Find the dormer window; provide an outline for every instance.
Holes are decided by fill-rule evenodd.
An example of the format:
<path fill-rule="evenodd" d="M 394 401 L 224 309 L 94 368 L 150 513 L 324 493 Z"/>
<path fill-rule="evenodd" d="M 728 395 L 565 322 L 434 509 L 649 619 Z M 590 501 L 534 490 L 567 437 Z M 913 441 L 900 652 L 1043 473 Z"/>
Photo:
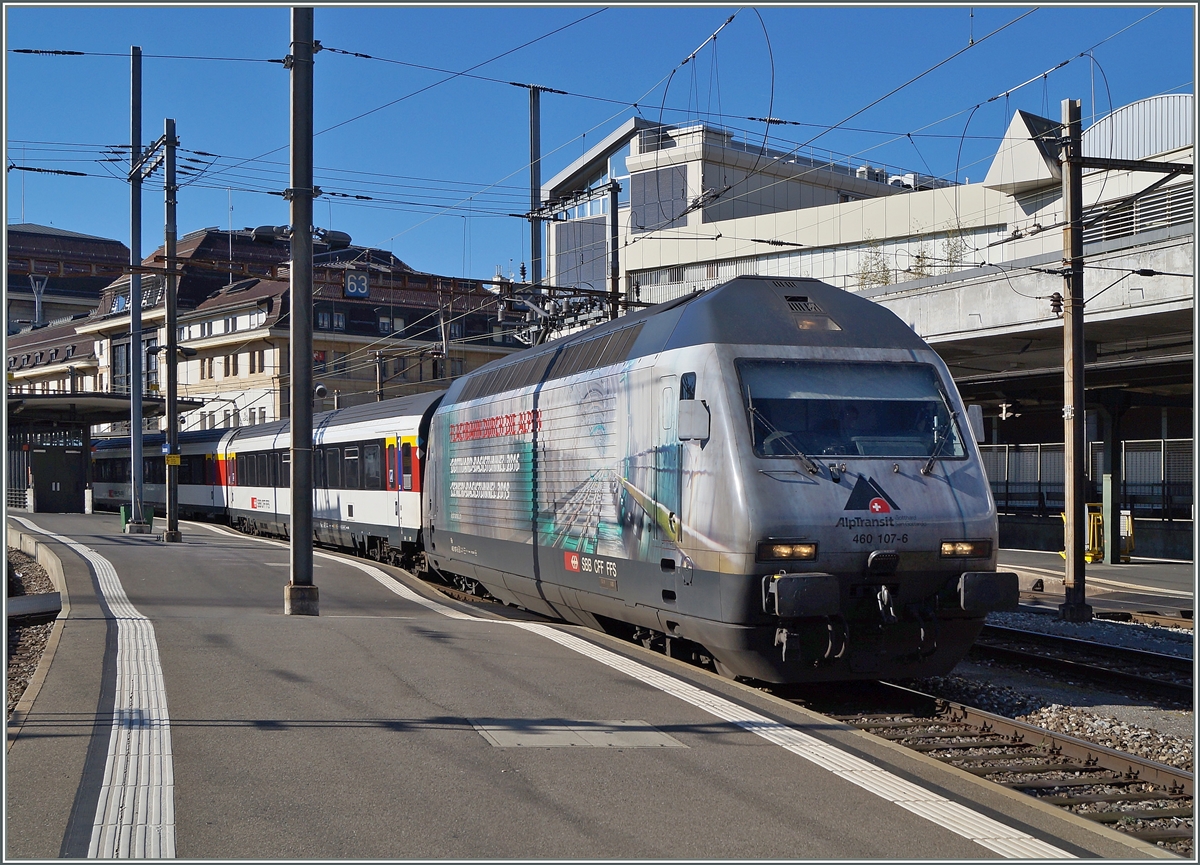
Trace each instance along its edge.
<path fill-rule="evenodd" d="M 59 351 L 58 347 L 51 350 L 49 358 L 50 362 L 54 362 L 57 358 Z"/>
<path fill-rule="evenodd" d="M 73 357 L 75 353 L 76 349 L 76 345 L 70 345 L 66 350 L 65 354 L 64 359 L 69 359 Z"/>
<path fill-rule="evenodd" d="M 8 359 L 8 363 L 7 365 L 10 370 L 16 367 L 17 360 L 16 356 L 10 356 Z"/>
<path fill-rule="evenodd" d="M 26 354 L 22 356 L 21 363 L 22 368 L 30 363 L 31 358 L 30 354 Z"/>

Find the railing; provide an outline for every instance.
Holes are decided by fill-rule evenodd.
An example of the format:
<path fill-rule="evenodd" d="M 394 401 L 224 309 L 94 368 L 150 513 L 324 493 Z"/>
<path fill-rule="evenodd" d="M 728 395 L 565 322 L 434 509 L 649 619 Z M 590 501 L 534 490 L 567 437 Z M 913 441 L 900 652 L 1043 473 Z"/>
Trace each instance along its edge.
<path fill-rule="evenodd" d="M 1120 507 L 1131 511 L 1137 519 L 1192 520 L 1194 512 L 1193 444 L 1191 439 L 1126 440 L 1121 447 L 1122 484 L 1118 498 Z M 1022 513 L 1046 516 L 1060 513 L 1064 506 L 1064 449 L 1061 443 L 1013 445 L 980 445 L 983 461 L 998 511 L 1002 513 Z M 1087 491 L 1088 501 L 1101 502 L 1103 443 L 1092 441 L 1089 445 Z"/>

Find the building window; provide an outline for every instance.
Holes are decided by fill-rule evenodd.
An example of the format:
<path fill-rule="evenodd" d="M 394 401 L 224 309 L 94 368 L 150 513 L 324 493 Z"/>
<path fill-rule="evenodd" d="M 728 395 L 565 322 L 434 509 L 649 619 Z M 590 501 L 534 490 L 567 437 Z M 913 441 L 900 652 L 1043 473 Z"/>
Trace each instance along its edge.
<path fill-rule="evenodd" d="M 258 421 L 259 424 L 265 424 L 267 421 L 267 411 L 265 407 L 260 407 L 258 411 L 259 418 Z"/>
<path fill-rule="evenodd" d="M 205 321 L 200 324 L 200 333 L 201 337 L 207 337 L 212 335 L 213 329 L 213 321 Z"/>
<path fill-rule="evenodd" d="M 225 332 L 230 333 L 235 332 L 238 328 L 238 320 L 236 316 L 225 318 Z"/>
<path fill-rule="evenodd" d="M 326 330 L 330 329 L 330 313 L 323 311 L 317 312 L 317 328 Z"/>
<path fill-rule="evenodd" d="M 392 318 L 392 332 L 401 335 L 405 332 L 406 322 L 404 318 Z"/>
<path fill-rule="evenodd" d="M 344 313 L 335 312 L 333 315 L 333 326 L 335 330 L 340 330 L 344 331 L 346 328 L 346 321 Z"/>
<path fill-rule="evenodd" d="M 334 351 L 334 369 L 335 373 L 347 373 L 347 353 Z"/>
<path fill-rule="evenodd" d="M 327 368 L 326 353 L 324 350 L 314 350 L 313 355 L 313 366 L 315 372 L 325 372 Z"/>
<path fill-rule="evenodd" d="M 390 333 L 392 329 L 392 323 L 390 317 L 380 317 L 378 320 L 379 332 L 386 335 Z"/>
<path fill-rule="evenodd" d="M 449 326 L 449 338 L 456 340 L 462 339 L 463 335 L 463 326 L 462 322 L 452 322 Z"/>

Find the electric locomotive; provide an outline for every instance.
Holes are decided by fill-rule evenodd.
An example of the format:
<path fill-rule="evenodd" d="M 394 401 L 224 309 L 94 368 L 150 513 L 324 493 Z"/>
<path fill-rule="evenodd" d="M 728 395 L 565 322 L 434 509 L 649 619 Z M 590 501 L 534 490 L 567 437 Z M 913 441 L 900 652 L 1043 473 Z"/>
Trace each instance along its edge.
<path fill-rule="evenodd" d="M 968 650 L 989 611 L 1017 608 L 1017 575 L 996 572 L 997 526 L 995 507 L 966 410 L 943 361 L 907 324 L 878 304 L 812 279 L 742 277 L 492 363 L 455 381 L 431 416 L 423 497 L 422 541 L 429 568 L 475 580 L 502 601 L 592 627 L 700 644 L 723 674 L 777 682 L 928 676 L 948 673 Z"/>

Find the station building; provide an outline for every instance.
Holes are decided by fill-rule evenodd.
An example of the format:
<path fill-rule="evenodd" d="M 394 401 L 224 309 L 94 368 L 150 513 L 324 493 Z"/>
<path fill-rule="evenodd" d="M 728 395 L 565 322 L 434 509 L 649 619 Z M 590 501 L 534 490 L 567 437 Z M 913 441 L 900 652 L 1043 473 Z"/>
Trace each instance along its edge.
<path fill-rule="evenodd" d="M 13 333 L 36 324 L 42 324 L 74 315 L 88 315 L 95 309 L 101 290 L 124 271 L 130 257 L 129 249 L 120 241 L 67 231 L 51 226 L 23 223 L 7 225 L 5 312 L 6 332 Z"/>
<path fill-rule="evenodd" d="M 549 285 L 609 288 L 613 252 L 618 259 L 617 289 L 628 301 L 661 302 L 747 274 L 816 278 L 869 297 L 894 311 L 943 356 L 967 402 L 982 404 L 989 429 L 984 454 L 1002 520 L 1003 545 L 1061 549 L 1063 486 L 1063 333 L 1051 296 L 1063 293 L 1062 182 L 1056 152 L 1047 142 L 1062 124 L 1018 111 L 982 180 L 957 184 L 915 173 L 851 162 L 813 151 L 774 152 L 706 124 L 672 127 L 634 118 L 542 186 Z M 1117 477 L 1121 504 L 1135 518 L 1135 554 L 1191 558 L 1194 513 L 1193 452 L 1194 177 L 1122 170 L 1088 170 L 1084 175 L 1087 421 L 1093 501 L 1099 502 L 1102 473 Z M 1084 131 L 1085 156 L 1193 164 L 1193 97 L 1178 93 L 1125 105 Z M 566 319 L 572 328 L 588 325 L 588 313 Z"/>
<path fill-rule="evenodd" d="M 328 231 L 314 242 L 313 380 L 325 386 L 326 397 L 313 400 L 316 412 L 447 387 L 455 377 L 523 346 L 496 324 L 495 296 L 476 281 L 418 272 L 386 251 L 355 246 L 346 235 Z M 290 244 L 283 234 L 259 230 L 222 231 L 214 228 L 192 232 L 179 240 L 177 292 L 178 390 L 181 432 L 262 424 L 290 417 Z M 26 484 L 41 488 L 33 473 L 32 453 L 47 446 L 77 448 L 95 436 L 128 434 L 131 352 L 142 352 L 143 432 L 165 431 L 165 279 L 150 270 L 163 267 L 163 247 L 143 260 L 141 346 L 133 346 L 130 333 L 131 276 L 109 279 L 88 312 L 19 327 L 6 343 L 10 425 L 8 471 L 10 507 L 30 507 Z M 41 472 L 48 485 L 35 500 L 49 503 L 60 482 Z M 85 481 L 72 475 L 70 486 L 81 504 Z M 21 417 L 38 418 L 37 423 L 12 422 Z M 163 464 L 157 454 L 146 457 L 148 463 Z"/>

